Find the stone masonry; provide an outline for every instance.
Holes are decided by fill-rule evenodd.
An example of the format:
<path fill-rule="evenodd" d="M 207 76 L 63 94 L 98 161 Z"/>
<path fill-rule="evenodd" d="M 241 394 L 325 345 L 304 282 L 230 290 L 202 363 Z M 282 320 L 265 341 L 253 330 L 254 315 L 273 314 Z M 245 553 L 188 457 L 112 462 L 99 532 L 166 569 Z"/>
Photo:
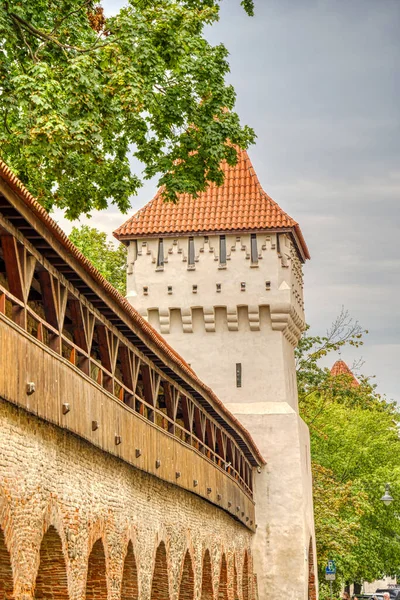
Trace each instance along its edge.
<path fill-rule="evenodd" d="M 0 399 L 0 599 L 24 600 L 36 598 L 58 600 L 118 600 L 193 600 L 252 600 L 254 586 L 250 548 L 251 532 L 219 508 L 188 492 L 136 469 L 105 453 L 73 435 L 45 422 Z"/>

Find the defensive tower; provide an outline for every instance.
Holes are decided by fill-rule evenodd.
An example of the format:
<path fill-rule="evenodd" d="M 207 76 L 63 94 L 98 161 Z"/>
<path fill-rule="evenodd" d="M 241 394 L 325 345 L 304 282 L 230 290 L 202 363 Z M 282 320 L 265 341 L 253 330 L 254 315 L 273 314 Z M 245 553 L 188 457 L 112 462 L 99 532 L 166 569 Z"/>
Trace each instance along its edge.
<path fill-rule="evenodd" d="M 294 351 L 305 325 L 304 314 L 302 265 L 310 256 L 299 226 L 263 190 L 247 153 L 241 150 L 237 167 L 223 166 L 226 182 L 219 188 L 213 184 L 196 198 L 183 194 L 176 205 L 163 203 L 162 191 L 115 232 L 115 236 L 128 246 L 127 299 L 170 343 L 249 430 L 267 461 L 267 466 L 256 479 L 255 491 L 257 530 L 253 546 L 260 598 L 265 599 L 278 590 L 287 598 L 309 598 L 309 576 L 313 576 L 314 546 L 311 473 L 308 429 L 298 415 L 298 408 Z"/>

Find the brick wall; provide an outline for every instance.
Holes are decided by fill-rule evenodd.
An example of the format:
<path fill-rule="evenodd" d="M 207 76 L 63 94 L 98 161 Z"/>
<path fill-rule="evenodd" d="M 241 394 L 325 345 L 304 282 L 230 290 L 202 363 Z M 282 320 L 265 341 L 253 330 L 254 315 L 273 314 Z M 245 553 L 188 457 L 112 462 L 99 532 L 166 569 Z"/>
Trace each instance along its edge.
<path fill-rule="evenodd" d="M 1 600 L 12 600 L 13 582 L 12 572 L 9 554 L 6 546 L 3 532 L 0 529 L 0 596 Z"/>
<path fill-rule="evenodd" d="M 54 600 L 68 598 L 68 592 L 66 568 L 61 540 L 57 532 L 51 525 L 43 537 L 40 549 L 40 559 L 38 572 L 36 580 L 35 593 L 36 598 Z"/>
<path fill-rule="evenodd" d="M 134 468 L 92 446 L 88 443 L 31 415 L 0 399 L 0 598 L 19 600 L 38 598 L 57 600 L 79 600 L 88 599 L 127 600 L 212 600 L 216 591 L 220 600 L 233 600 L 227 592 L 236 567 L 239 600 L 253 600 L 252 595 L 244 599 L 241 585 L 242 574 L 252 535 L 248 530 L 222 510 L 196 496 Z"/>
<path fill-rule="evenodd" d="M 210 554 L 208 550 L 205 551 L 203 562 L 202 578 L 201 591 L 201 600 L 212 600 L 213 596 L 213 591 L 212 568 Z"/>
<path fill-rule="evenodd" d="M 129 542 L 125 559 L 124 566 L 122 582 L 121 597 L 122 600 L 138 600 L 138 595 L 137 570 L 133 549 L 132 542 Z"/>
<path fill-rule="evenodd" d="M 107 600 L 106 564 L 103 544 L 101 538 L 95 542 L 89 557 L 86 587 L 86 600 Z"/>
<path fill-rule="evenodd" d="M 228 596 L 227 587 L 228 589 L 227 569 L 227 565 L 225 555 L 222 556 L 220 575 L 218 591 L 218 600 L 227 600 Z"/>
<path fill-rule="evenodd" d="M 309 550 L 308 557 L 309 575 L 308 582 L 308 600 L 316 600 L 317 596 L 315 577 L 314 558 L 313 553 L 312 540 L 310 540 Z"/>

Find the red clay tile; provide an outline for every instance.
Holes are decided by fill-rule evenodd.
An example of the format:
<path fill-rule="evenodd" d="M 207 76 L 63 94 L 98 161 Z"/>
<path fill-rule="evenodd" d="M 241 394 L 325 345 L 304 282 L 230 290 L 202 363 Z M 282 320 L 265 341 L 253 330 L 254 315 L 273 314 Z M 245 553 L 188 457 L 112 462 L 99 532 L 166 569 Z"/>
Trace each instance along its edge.
<path fill-rule="evenodd" d="M 304 258 L 310 258 L 307 246 L 298 223 L 283 211 L 276 202 L 269 197 L 262 188 L 246 151 L 241 150 L 236 167 L 230 167 L 225 163 L 221 164 L 225 175 L 225 182 L 220 188 L 212 183 L 205 192 L 200 193 L 196 199 L 188 194 L 181 194 L 176 204 L 163 202 L 161 188 L 151 201 L 138 211 L 114 232 L 115 238 L 122 239 L 164 235 L 168 233 L 208 233 L 224 231 L 228 232 L 256 230 L 282 230 L 291 231 Z"/>

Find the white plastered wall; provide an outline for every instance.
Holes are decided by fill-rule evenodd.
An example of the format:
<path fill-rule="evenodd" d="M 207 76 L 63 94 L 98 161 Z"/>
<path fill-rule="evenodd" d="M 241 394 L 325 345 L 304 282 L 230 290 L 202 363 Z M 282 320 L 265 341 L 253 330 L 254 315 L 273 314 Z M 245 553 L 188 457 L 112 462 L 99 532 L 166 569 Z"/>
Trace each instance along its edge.
<path fill-rule="evenodd" d="M 139 240 L 130 244 L 128 255 L 128 299 L 185 359 L 198 374 L 248 429 L 268 463 L 255 478 L 256 515 L 258 527 L 253 546 L 260 600 L 266 600 L 278 592 L 288 600 L 308 599 L 308 547 L 314 537 L 309 440 L 307 427 L 299 417 L 294 356 L 294 348 L 304 327 L 302 266 L 289 235 L 263 232 L 257 234 L 258 263 L 251 265 L 250 234 L 226 235 L 227 258 L 226 266 L 221 266 L 219 259 L 219 236 L 194 236 L 195 260 L 194 266 L 188 266 L 188 237 L 164 238 L 164 266 L 157 267 L 158 239 Z M 236 386 L 236 363 L 240 363 L 242 370 L 241 388 Z"/>

